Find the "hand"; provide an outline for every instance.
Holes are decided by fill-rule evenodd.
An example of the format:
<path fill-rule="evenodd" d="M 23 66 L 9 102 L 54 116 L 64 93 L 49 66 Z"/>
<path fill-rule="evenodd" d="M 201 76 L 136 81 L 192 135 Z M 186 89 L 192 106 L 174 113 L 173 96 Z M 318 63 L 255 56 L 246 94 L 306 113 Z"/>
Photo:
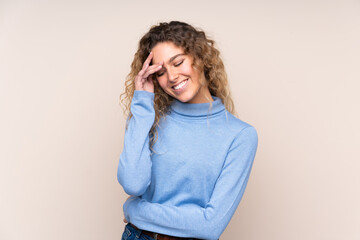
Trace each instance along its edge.
<path fill-rule="evenodd" d="M 124 216 L 123 222 L 125 223 L 129 223 L 128 222 Z M 125 200 L 127 200 L 132 196 L 130 196 Z"/>
<path fill-rule="evenodd" d="M 150 63 L 153 56 L 153 55 L 152 51 L 150 53 L 145 61 L 141 70 L 137 75 L 135 78 L 135 90 L 141 90 L 150 92 L 154 93 L 154 86 L 151 78 L 152 74 L 158 71 L 162 68 L 162 61 L 158 64 L 153 65 L 149 66 Z"/>

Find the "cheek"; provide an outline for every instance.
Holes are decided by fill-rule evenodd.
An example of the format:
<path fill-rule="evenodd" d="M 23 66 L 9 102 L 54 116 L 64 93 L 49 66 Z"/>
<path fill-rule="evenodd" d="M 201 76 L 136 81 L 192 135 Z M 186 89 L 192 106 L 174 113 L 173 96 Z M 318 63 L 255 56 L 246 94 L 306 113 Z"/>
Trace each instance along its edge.
<path fill-rule="evenodd" d="M 183 65 L 181 69 L 181 72 L 186 75 L 193 75 L 194 73 L 194 71 L 191 65 L 185 64 L 187 65 Z"/>
<path fill-rule="evenodd" d="M 201 76 L 199 72 L 190 65 L 186 65 L 186 67 L 185 65 L 182 71 L 183 74 L 188 76 L 191 77 L 192 81 L 195 83 L 200 83 L 201 81 Z"/>
<path fill-rule="evenodd" d="M 160 86 L 163 90 L 165 90 L 167 81 L 163 78 L 158 79 L 160 78 L 157 79 L 157 80 Z"/>

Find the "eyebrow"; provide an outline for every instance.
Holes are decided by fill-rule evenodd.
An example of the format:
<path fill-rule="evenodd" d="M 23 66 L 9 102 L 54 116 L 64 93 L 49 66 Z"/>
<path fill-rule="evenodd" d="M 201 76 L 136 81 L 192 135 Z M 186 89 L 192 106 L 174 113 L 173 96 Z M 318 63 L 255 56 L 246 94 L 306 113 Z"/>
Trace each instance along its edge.
<path fill-rule="evenodd" d="M 180 56 L 185 55 L 187 54 L 184 53 L 178 53 L 180 54 L 176 54 L 176 55 L 171 57 L 168 62 L 169 65 L 172 61 L 176 60 L 174 59 Z M 152 60 L 151 61 L 152 63 Z"/>
<path fill-rule="evenodd" d="M 179 53 L 181 54 L 178 54 L 174 56 L 169 59 L 168 63 L 170 63 L 179 56 L 184 55 L 186 54 L 183 53 Z"/>
<path fill-rule="evenodd" d="M 177 54 L 172 57 L 168 60 L 168 64 L 175 60 L 178 56 L 185 55 L 185 53 L 180 53 L 178 54 Z"/>

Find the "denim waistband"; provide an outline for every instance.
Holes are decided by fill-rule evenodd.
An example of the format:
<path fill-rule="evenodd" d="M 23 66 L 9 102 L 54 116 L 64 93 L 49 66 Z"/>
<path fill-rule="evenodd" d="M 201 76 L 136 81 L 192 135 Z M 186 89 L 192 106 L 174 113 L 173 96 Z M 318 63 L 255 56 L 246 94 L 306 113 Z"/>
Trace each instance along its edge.
<path fill-rule="evenodd" d="M 133 227 L 130 223 L 127 223 L 126 227 L 125 225 L 125 229 L 123 235 L 122 240 L 131 240 L 135 239 L 140 240 L 155 240 L 155 239 L 145 234 L 143 234 L 141 229 L 137 229 Z M 199 239 L 191 238 L 182 238 L 180 239 L 187 240 L 197 240 Z"/>

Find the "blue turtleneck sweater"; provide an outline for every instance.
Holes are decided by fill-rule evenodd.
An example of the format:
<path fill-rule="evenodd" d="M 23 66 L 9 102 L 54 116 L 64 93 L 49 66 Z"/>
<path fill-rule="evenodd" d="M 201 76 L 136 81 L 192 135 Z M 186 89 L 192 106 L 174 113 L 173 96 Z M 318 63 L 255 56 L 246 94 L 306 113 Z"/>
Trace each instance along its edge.
<path fill-rule="evenodd" d="M 218 239 L 225 229 L 239 204 L 248 181 L 258 142 L 256 130 L 250 125 L 238 119 L 227 111 L 219 98 L 212 96 L 214 101 L 210 103 L 190 104 L 174 100 L 167 115 L 160 120 L 158 130 L 158 139 L 153 148 L 153 153 L 149 148 L 149 132 L 156 116 L 153 103 L 154 94 L 146 91 L 135 91 L 131 105 L 131 112 L 133 116 L 129 121 L 125 134 L 123 151 L 120 157 L 118 169 L 118 180 L 127 194 L 132 195 L 124 204 L 123 208 L 126 220 L 141 229 L 173 236 L 206 239 Z"/>

